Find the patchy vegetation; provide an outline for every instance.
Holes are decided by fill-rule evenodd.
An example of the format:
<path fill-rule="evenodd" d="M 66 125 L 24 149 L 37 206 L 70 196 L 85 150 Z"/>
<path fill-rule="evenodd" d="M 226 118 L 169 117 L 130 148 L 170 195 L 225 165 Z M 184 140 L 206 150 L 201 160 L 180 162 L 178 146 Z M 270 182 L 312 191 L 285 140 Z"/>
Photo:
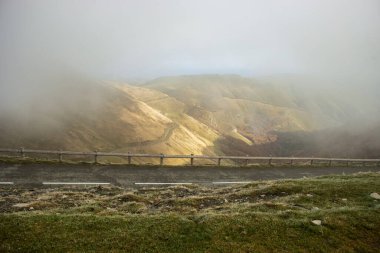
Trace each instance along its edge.
<path fill-rule="evenodd" d="M 160 188 L 148 188 L 128 189 L 113 187 L 63 187 L 52 189 L 37 188 L 33 189 L 5 186 L 0 189 L 0 252 L 66 251 L 75 252 L 216 252 L 264 252 L 268 251 L 285 252 L 335 252 L 376 252 L 380 245 L 380 202 L 373 193 L 380 193 L 380 173 L 362 173 L 348 176 L 327 176 L 311 179 L 272 181 L 262 181 L 240 186 L 224 187 L 209 187 L 192 185 Z"/>

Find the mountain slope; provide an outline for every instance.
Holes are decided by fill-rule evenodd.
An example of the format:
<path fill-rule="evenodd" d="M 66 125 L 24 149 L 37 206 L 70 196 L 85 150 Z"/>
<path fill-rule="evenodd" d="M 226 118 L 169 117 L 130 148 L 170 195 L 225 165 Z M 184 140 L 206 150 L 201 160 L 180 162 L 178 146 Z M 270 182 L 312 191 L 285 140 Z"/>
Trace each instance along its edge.
<path fill-rule="evenodd" d="M 319 155 L 340 156 L 345 147 L 361 144 L 347 153 L 351 156 L 365 156 L 365 152 L 372 156 L 379 150 L 375 144 L 379 142 L 376 134 L 380 125 L 375 125 L 352 133 L 342 126 L 352 108 L 330 95 L 307 92 L 289 85 L 280 85 L 233 75 L 202 75 L 159 78 L 139 86 L 109 81 L 96 84 L 78 85 L 71 84 L 37 100 L 29 101 L 13 111 L 0 110 L 0 142 L 2 147 L 19 148 L 82 150 L 96 150 L 141 153 L 247 155 Z M 186 162 L 178 159 L 174 164 Z"/>
<path fill-rule="evenodd" d="M 330 109 L 331 114 L 322 113 L 325 109 L 315 110 L 315 99 L 305 98 L 296 94 L 288 87 L 276 87 L 272 85 L 263 84 L 255 80 L 233 75 L 203 75 L 199 76 L 185 76 L 160 78 L 147 83 L 145 87 L 157 90 L 177 99 L 183 103 L 184 112 L 188 114 L 225 135 L 232 136 L 239 134 L 244 136 L 257 144 L 273 141 L 272 131 L 312 131 L 337 125 L 340 119 L 332 113 L 338 110 L 321 99 L 321 105 Z"/>
<path fill-rule="evenodd" d="M 37 105 L 29 112 L 34 114 L 27 117 L 17 115 L 1 114 L 0 141 L 3 147 L 20 147 L 44 149 L 87 150 L 117 151 L 124 152 L 147 153 L 184 154 L 194 153 L 198 154 L 205 153 L 214 154 L 212 146 L 218 135 L 203 124 L 186 115 L 181 115 L 179 111 L 175 111 L 178 115 L 172 119 L 167 115 L 152 107 L 144 101 L 143 93 L 140 101 L 137 95 L 132 92 L 138 90 L 129 86 L 118 86 L 110 82 L 98 86 L 92 88 L 102 96 L 95 107 L 88 107 L 80 101 L 70 101 L 70 108 L 76 108 L 72 110 L 63 106 L 56 110 L 43 111 L 44 105 Z M 150 100 L 154 100 L 153 94 L 160 96 L 166 96 L 154 91 L 150 93 L 145 90 Z M 161 105 L 169 103 L 162 100 Z M 183 161 L 172 161 L 177 164 Z M 168 102 L 175 100 L 168 98 Z M 46 124 L 53 121 L 55 124 Z M 78 104 L 73 106 L 73 102 Z"/>

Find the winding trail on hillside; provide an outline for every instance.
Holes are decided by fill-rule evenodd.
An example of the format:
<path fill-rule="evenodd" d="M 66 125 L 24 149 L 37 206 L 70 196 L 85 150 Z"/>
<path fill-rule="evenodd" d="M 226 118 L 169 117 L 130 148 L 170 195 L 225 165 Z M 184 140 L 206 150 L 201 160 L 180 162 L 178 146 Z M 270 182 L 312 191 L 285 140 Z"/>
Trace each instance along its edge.
<path fill-rule="evenodd" d="M 165 127 L 164 133 L 157 139 L 153 140 L 149 140 L 134 142 L 132 142 L 125 144 L 125 147 L 140 147 L 154 145 L 159 144 L 163 142 L 168 141 L 169 139 L 172 135 L 175 129 L 178 128 L 178 124 L 176 123 L 171 123 L 166 129 Z"/>

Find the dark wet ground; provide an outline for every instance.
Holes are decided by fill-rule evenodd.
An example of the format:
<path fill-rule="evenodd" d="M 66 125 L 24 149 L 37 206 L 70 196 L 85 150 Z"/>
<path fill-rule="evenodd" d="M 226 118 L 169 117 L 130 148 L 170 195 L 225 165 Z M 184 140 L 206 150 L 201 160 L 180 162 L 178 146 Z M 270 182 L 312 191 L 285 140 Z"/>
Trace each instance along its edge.
<path fill-rule="evenodd" d="M 329 167 L 268 167 L 264 168 L 254 167 L 212 167 L 208 166 L 202 167 L 181 166 L 175 167 L 165 167 L 143 166 L 114 165 L 64 164 L 13 164 L 12 163 L 0 163 L 0 182 L 10 182 L 16 185 L 25 185 L 42 186 L 42 182 L 56 182 L 79 183 L 83 182 L 102 183 L 108 183 L 111 185 L 127 187 L 139 187 L 134 183 L 186 183 L 216 185 L 215 183 L 227 182 L 243 182 L 261 180 L 267 180 L 310 177 L 334 174 L 350 174 L 358 172 L 376 172 L 380 171 L 380 167 L 341 167 L 337 168 Z"/>

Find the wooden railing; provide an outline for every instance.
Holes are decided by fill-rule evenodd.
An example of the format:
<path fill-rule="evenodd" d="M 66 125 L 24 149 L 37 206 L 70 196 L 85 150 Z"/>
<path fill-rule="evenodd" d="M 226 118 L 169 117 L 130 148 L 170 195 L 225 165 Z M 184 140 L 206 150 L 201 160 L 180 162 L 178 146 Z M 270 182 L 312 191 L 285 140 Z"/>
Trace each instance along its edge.
<path fill-rule="evenodd" d="M 0 153 L 15 154 L 20 157 L 25 157 L 29 154 L 46 155 L 52 155 L 56 156 L 59 162 L 63 162 L 63 156 L 85 156 L 93 158 L 93 163 L 99 164 L 99 157 L 116 157 L 127 158 L 127 164 L 132 164 L 132 158 L 159 158 L 159 165 L 164 165 L 164 159 L 189 159 L 190 165 L 194 165 L 194 159 L 201 159 L 214 160 L 218 166 L 221 166 L 221 160 L 243 161 L 243 165 L 248 165 L 249 161 L 259 161 L 260 164 L 271 165 L 276 161 L 283 161 L 288 162 L 290 166 L 297 161 L 303 161 L 312 166 L 316 162 L 326 162 L 328 166 L 332 166 L 335 163 L 345 163 L 347 166 L 351 163 L 360 163 L 363 165 L 370 163 L 379 166 L 380 164 L 380 159 L 361 159 L 339 158 L 329 158 L 307 157 L 262 157 L 240 156 L 216 156 L 196 155 L 192 154 L 188 155 L 176 155 L 154 154 L 138 154 L 126 153 L 104 152 L 97 152 L 99 151 L 89 152 L 67 151 L 38 150 L 19 148 L 21 149 L 0 149 Z"/>

